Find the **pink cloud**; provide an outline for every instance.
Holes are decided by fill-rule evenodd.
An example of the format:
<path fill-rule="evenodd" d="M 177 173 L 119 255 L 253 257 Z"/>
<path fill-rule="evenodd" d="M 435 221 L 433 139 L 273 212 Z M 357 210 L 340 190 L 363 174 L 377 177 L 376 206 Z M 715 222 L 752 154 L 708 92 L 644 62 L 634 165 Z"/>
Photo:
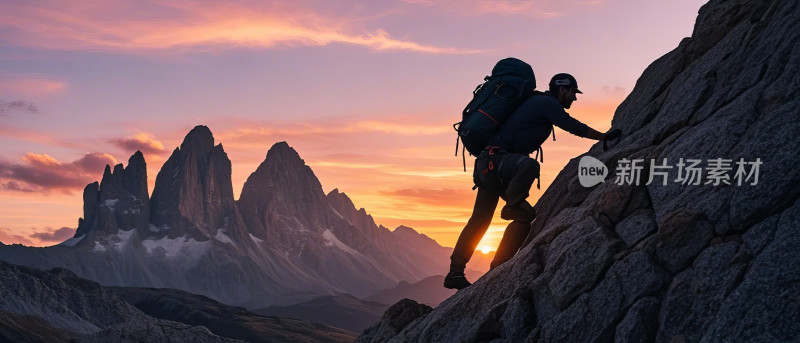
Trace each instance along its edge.
<path fill-rule="evenodd" d="M 38 192 L 61 191 L 67 193 L 82 190 L 85 185 L 102 173 L 102 169 L 105 164 L 116 164 L 116 160 L 111 155 L 100 153 L 89 153 L 72 162 L 63 163 L 46 154 L 27 153 L 22 159 L 24 163 L 17 164 L 0 161 L 0 186 L 3 190 L 25 192 Z"/>
<path fill-rule="evenodd" d="M 102 153 L 87 153 L 79 159 L 72 162 L 72 165 L 76 167 L 81 171 L 87 174 L 93 174 L 104 169 L 105 165 L 110 165 L 112 166 L 117 164 L 116 159 L 112 156 L 108 154 Z"/>
<path fill-rule="evenodd" d="M 513 1 L 501 0 L 497 1 L 485 0 L 401 0 L 405 3 L 432 8 L 464 16 L 497 15 L 520 15 L 540 19 L 544 19 L 562 16 L 568 13 L 572 13 L 581 8 L 600 5 L 605 2 L 601 0 L 565 1 L 539 0 L 517 0 Z"/>
<path fill-rule="evenodd" d="M 239 127 L 216 135 L 222 141 L 230 142 L 249 141 L 256 139 L 272 139 L 279 137 L 276 141 L 288 138 L 303 138 L 324 137 L 328 139 L 333 136 L 350 136 L 371 133 L 400 136 L 433 136 L 453 133 L 451 119 L 441 119 L 441 116 L 430 115 L 407 116 L 381 116 L 381 120 L 358 118 L 326 118 L 318 119 L 311 123 L 305 122 L 240 123 Z"/>
<path fill-rule="evenodd" d="M 12 232 L 11 229 L 5 228 L 0 227 L 0 242 L 8 245 L 17 243 L 29 246 L 33 246 L 34 242 L 30 240 L 30 239 Z"/>
<path fill-rule="evenodd" d="M 166 153 L 167 151 L 164 147 L 163 143 L 155 139 L 153 135 L 148 133 L 138 133 L 137 135 L 130 137 L 110 140 L 111 143 L 116 146 L 127 151 L 134 151 L 138 150 L 148 154 L 154 154 L 156 155 Z"/>
<path fill-rule="evenodd" d="M 36 189 L 28 187 L 21 185 L 17 182 L 13 181 L 10 181 L 0 184 L 0 188 L 4 189 L 5 190 L 13 191 L 27 193 L 32 193 L 37 191 Z"/>
<path fill-rule="evenodd" d="M 76 229 L 67 227 L 62 227 L 58 229 L 48 228 L 44 228 L 45 232 L 38 232 L 34 229 L 35 233 L 31 234 L 31 237 L 40 241 L 41 242 L 61 242 L 74 236 Z"/>
<path fill-rule="evenodd" d="M 4 77 L 0 82 L 0 93 L 6 93 L 32 95 L 36 95 L 58 93 L 63 91 L 67 88 L 67 84 L 62 81 L 55 80 L 39 77 L 33 77 L 27 76 L 25 77 Z"/>
<path fill-rule="evenodd" d="M 281 46 L 324 46 L 332 44 L 347 44 L 366 47 L 378 51 L 407 51 L 438 54 L 474 53 L 479 51 L 434 46 L 396 38 L 380 28 L 365 29 L 350 27 L 358 19 L 345 16 L 322 15 L 295 3 L 289 4 L 272 1 L 258 3 L 237 1 L 221 3 L 192 0 L 170 2 L 122 1 L 111 3 L 86 2 L 70 3 L 52 0 L 34 3 L 22 2 L 3 3 L 0 7 L 0 26 L 5 26 L 10 33 L 2 38 L 15 44 L 50 49 L 73 50 L 78 49 L 134 50 L 223 47 L 228 46 L 258 48 L 271 48 Z"/>

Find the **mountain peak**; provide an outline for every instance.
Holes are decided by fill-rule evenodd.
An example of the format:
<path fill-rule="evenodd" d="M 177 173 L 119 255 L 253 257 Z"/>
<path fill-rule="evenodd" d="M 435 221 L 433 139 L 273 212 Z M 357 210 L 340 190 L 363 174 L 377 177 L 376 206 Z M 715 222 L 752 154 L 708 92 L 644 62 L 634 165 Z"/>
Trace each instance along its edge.
<path fill-rule="evenodd" d="M 181 151 L 191 146 L 202 148 L 204 150 L 210 150 L 214 145 L 214 138 L 212 133 L 208 127 L 203 125 L 198 125 L 193 128 L 185 137 L 181 145 Z"/>
<path fill-rule="evenodd" d="M 289 146 L 287 142 L 281 141 L 282 142 L 275 143 L 269 150 L 266 157 L 266 160 L 271 160 L 275 159 L 279 160 L 283 162 L 298 163 L 305 164 L 304 160 L 300 157 L 296 150 Z"/>
<path fill-rule="evenodd" d="M 132 154 L 128 161 L 128 165 L 130 166 L 130 164 L 135 163 L 144 162 L 144 158 L 143 153 L 139 150 L 138 150 L 133 154 Z"/>
<path fill-rule="evenodd" d="M 150 202 L 153 213 L 151 223 L 157 227 L 169 226 L 174 229 L 170 234 L 190 233 L 208 237 L 214 236 L 219 228 L 232 228 L 236 235 L 243 233 L 238 211 L 234 203 L 231 179 L 231 163 L 221 144 L 215 146 L 213 136 L 209 128 L 203 125 L 198 125 L 187 134 L 180 148 L 175 150 L 162 167 L 156 178 L 156 182 Z"/>
<path fill-rule="evenodd" d="M 398 226 L 393 232 L 397 233 L 412 234 L 418 234 L 420 233 L 410 227 L 402 225 Z"/>
<path fill-rule="evenodd" d="M 355 206 L 351 199 L 347 195 L 347 194 L 338 190 L 338 188 L 335 188 L 326 195 L 329 200 L 338 203 L 340 203 L 346 208 L 355 210 Z M 340 205 L 336 207 L 341 207 Z"/>

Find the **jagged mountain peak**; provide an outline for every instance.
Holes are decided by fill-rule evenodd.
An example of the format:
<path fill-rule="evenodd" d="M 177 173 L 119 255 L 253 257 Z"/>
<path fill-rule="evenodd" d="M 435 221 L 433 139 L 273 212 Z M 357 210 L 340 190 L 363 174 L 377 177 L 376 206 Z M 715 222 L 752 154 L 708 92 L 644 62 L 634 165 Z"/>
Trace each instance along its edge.
<path fill-rule="evenodd" d="M 144 154 L 139 150 L 138 150 L 128 158 L 128 165 L 127 169 L 133 166 L 137 167 L 141 165 L 145 165 L 146 163 L 144 156 Z"/>
<path fill-rule="evenodd" d="M 221 144 L 215 146 L 213 136 L 209 128 L 203 125 L 198 125 L 187 134 L 180 148 L 175 150 L 158 173 L 150 203 L 153 215 L 150 219 L 152 224 L 160 230 L 171 228 L 170 235 L 182 235 L 187 233 L 199 239 L 214 237 L 220 229 L 230 229 L 232 237 L 242 238 L 245 231 L 233 196 L 231 176 L 231 163 Z"/>
<path fill-rule="evenodd" d="M 287 163 L 293 166 L 298 165 L 305 165 L 304 160 L 300 156 L 295 149 L 290 146 L 287 142 L 283 141 L 274 144 L 268 151 L 265 161 L 280 161 L 280 163 Z"/>
<path fill-rule="evenodd" d="M 278 142 L 270 148 L 265 159 L 247 179 L 244 184 L 238 204 L 242 213 L 242 217 L 248 229 L 254 236 L 271 240 L 283 240 L 283 244 L 289 244 L 290 238 L 280 233 L 279 228 L 292 228 L 298 230 L 308 230 L 321 231 L 327 220 L 323 212 L 330 212 L 325 206 L 325 196 L 320 182 L 309 166 L 308 167 L 298 153 L 285 142 Z"/>
<path fill-rule="evenodd" d="M 343 207 L 351 208 L 355 209 L 355 205 L 346 193 L 339 191 L 337 187 L 332 190 L 326 196 L 331 202 L 339 204 Z"/>
<path fill-rule="evenodd" d="M 149 202 L 146 169 L 146 165 L 143 155 L 138 151 L 129 158 L 127 167 L 123 167 L 122 163 L 116 164 L 113 168 L 109 165 L 105 166 L 103 176 L 100 182 L 93 182 L 84 187 L 83 198 L 84 204 L 83 209 L 84 215 L 80 220 L 74 237 L 81 237 L 91 232 L 115 233 L 119 230 L 137 229 L 145 233 L 149 225 Z"/>
<path fill-rule="evenodd" d="M 181 145 L 181 150 L 191 146 L 202 147 L 210 149 L 214 146 L 214 139 L 213 135 L 211 131 L 207 126 L 203 125 L 198 125 L 193 128 L 185 137 Z"/>
<path fill-rule="evenodd" d="M 392 231 L 396 233 L 409 234 L 421 234 L 418 232 L 410 227 L 402 225 L 399 226 Z"/>
<path fill-rule="evenodd" d="M 347 195 L 336 189 L 328 199 L 312 170 L 286 142 L 275 143 L 257 170 L 248 178 L 239 201 L 234 200 L 231 184 L 231 164 L 221 144 L 214 146 L 208 128 L 200 126 L 188 134 L 182 148 L 177 148 L 160 169 L 152 196 L 147 196 L 146 164 L 142 152 L 136 152 L 129 158 L 127 167 L 106 165 L 104 180 L 88 184 L 84 191 L 84 217 L 80 219 L 76 235 L 58 246 L 37 251 L 11 247 L 0 248 L 0 259 L 45 268 L 64 266 L 83 276 L 108 284 L 179 288 L 238 303 L 245 301 L 261 304 L 284 303 L 323 294 L 346 293 L 363 296 L 391 286 L 402 280 L 413 282 L 446 269 L 448 250 L 440 246 L 430 246 L 427 241 L 416 235 L 394 235 L 384 227 L 378 227 L 364 209 L 357 210 Z M 331 198 L 341 199 L 338 210 Z"/>
<path fill-rule="evenodd" d="M 102 179 L 105 179 L 111 176 L 112 174 L 112 170 L 111 165 L 107 164 L 106 164 L 104 168 Z"/>

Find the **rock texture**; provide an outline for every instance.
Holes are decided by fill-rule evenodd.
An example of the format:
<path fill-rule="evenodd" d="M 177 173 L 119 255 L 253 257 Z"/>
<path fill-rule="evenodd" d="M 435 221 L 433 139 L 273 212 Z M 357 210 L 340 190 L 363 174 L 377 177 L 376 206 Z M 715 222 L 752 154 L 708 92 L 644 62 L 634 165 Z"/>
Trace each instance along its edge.
<path fill-rule="evenodd" d="M 196 238 L 213 237 L 221 230 L 228 236 L 243 240 L 248 236 L 234 199 L 231 178 L 231 163 L 221 144 L 215 145 L 211 131 L 206 126 L 196 126 L 185 138 L 180 147 L 176 149 L 162 167 L 157 177 L 151 201 L 152 216 L 150 220 L 156 231 L 169 231 L 171 235 L 178 236 L 187 233 Z"/>
<path fill-rule="evenodd" d="M 98 232 L 115 233 L 120 230 L 129 230 L 134 229 L 143 233 L 149 229 L 150 218 L 149 195 L 147 185 L 146 165 L 143 154 L 138 151 L 129 159 L 126 169 L 122 164 L 114 165 L 113 172 L 110 166 L 106 165 L 101 183 L 94 182 L 85 187 L 83 196 L 84 202 L 84 217 L 80 219 L 75 237 L 82 237 L 91 232 Z"/>
<path fill-rule="evenodd" d="M 374 342 L 379 342 L 387 340 L 398 334 L 402 329 L 418 319 L 432 311 L 431 307 L 414 301 L 409 299 L 402 299 L 387 309 L 379 323 L 365 330 L 363 334 L 356 340 L 357 343 Z"/>
<path fill-rule="evenodd" d="M 796 117 L 800 102 L 800 4 L 796 1 L 712 0 L 701 8 L 692 37 L 684 39 L 676 49 L 649 65 L 629 97 L 618 107 L 611 126 L 623 130 L 623 140 L 605 152 L 598 143 L 586 153 L 603 161 L 612 171 L 606 182 L 592 188 L 583 188 L 578 181 L 578 157 L 567 165 L 536 205 L 539 213 L 526 244 L 512 260 L 489 273 L 430 312 L 389 336 L 374 329 L 386 325 L 386 319 L 364 332 L 358 342 L 658 342 L 797 341 L 800 337 L 800 238 L 797 227 L 800 222 L 800 122 Z M 720 158 L 733 160 L 729 183 L 692 185 L 676 182 L 680 158 L 702 160 L 701 168 L 709 168 L 707 161 Z M 623 159 L 645 159 L 641 184 L 616 183 L 615 171 Z M 752 178 L 739 186 L 734 178 L 739 158 L 749 162 L 762 161 L 757 185 Z M 659 176 L 647 186 L 652 158 L 660 166 L 665 158 L 673 166 L 666 186 Z"/>
<path fill-rule="evenodd" d="M 296 152 L 284 142 L 278 142 L 270 149 L 264 161 L 245 182 L 238 204 L 250 234 L 271 244 L 280 250 L 287 252 L 286 258 L 293 265 L 336 289 L 358 296 L 366 296 L 378 289 L 388 288 L 404 280 L 417 281 L 432 274 L 436 270 L 445 270 L 449 261 L 446 257 L 450 251 L 429 238 L 409 228 L 400 227 L 393 231 L 377 225 L 364 209 L 356 210 L 355 206 L 345 194 L 335 190 L 325 195 L 318 179 Z"/>

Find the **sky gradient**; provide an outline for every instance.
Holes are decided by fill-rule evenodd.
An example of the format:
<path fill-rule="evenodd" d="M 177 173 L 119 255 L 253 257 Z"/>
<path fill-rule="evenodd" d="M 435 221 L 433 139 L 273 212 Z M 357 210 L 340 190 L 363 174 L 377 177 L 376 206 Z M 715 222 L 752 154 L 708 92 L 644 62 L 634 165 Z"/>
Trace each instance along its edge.
<path fill-rule="evenodd" d="M 662 1 L 604 0 L 570 1 L 479 0 L 443 1 L 404 0 L 372 2 L 334 1 L 84 1 L 80 2 L 11 0 L 0 4 L 0 242 L 50 246 L 72 236 L 82 211 L 82 188 L 88 183 L 100 179 L 105 164 L 124 163 L 136 149 L 145 153 L 151 193 L 159 167 L 194 125 L 208 125 L 233 162 L 233 188 L 237 197 L 246 178 L 261 163 L 272 144 L 286 140 L 315 172 L 326 192 L 338 188 L 390 230 L 403 223 L 451 247 L 472 210 L 471 160 L 463 173 L 461 157 L 453 156 L 456 136 L 452 126 L 477 85 L 499 59 L 513 55 L 532 64 L 541 90 L 552 75 L 563 71 L 575 75 L 582 91 L 569 113 L 599 131 L 607 131 L 614 111 L 649 63 L 676 47 L 682 38 L 690 36 L 701 0 Z M 569 159 L 587 150 L 593 142 L 556 129 L 557 141 L 546 141 L 540 190 L 532 189 L 530 202 L 534 203 Z M 506 222 L 497 218 L 479 247 L 496 247 Z"/>

